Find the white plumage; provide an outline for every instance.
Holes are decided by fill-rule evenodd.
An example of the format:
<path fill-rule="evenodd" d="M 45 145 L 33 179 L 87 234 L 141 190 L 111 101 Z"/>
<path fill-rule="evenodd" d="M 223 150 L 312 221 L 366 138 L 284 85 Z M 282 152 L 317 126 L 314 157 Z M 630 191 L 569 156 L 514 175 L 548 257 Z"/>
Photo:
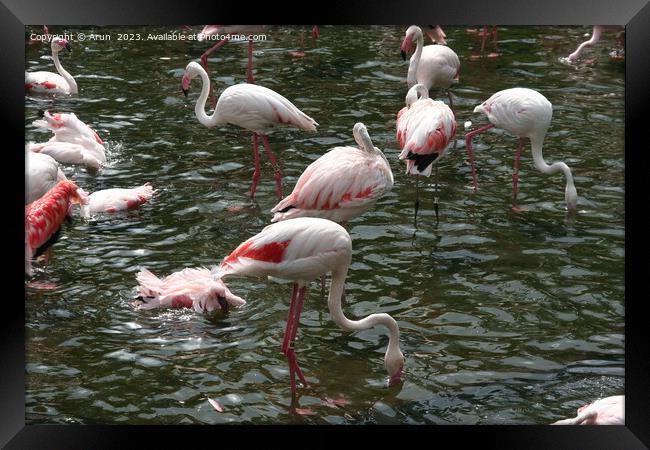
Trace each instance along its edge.
<path fill-rule="evenodd" d="M 114 213 L 120 211 L 124 211 L 136 208 L 151 199 L 155 191 L 149 183 L 145 183 L 144 185 L 132 188 L 114 188 L 97 191 L 89 195 L 89 203 L 81 207 L 82 216 L 87 217 L 99 213 Z"/>
<path fill-rule="evenodd" d="M 63 68 L 59 60 L 59 52 L 64 49 L 71 51 L 68 41 L 64 39 L 54 38 L 51 43 L 52 57 L 57 73 L 45 71 L 25 72 L 25 88 L 27 93 L 41 95 L 63 95 L 78 94 L 78 89 L 77 84 L 72 75 Z"/>
<path fill-rule="evenodd" d="M 26 189 L 25 204 L 28 204 L 40 198 L 51 189 L 60 181 L 67 179 L 57 163 L 51 156 L 27 151 L 26 154 Z"/>

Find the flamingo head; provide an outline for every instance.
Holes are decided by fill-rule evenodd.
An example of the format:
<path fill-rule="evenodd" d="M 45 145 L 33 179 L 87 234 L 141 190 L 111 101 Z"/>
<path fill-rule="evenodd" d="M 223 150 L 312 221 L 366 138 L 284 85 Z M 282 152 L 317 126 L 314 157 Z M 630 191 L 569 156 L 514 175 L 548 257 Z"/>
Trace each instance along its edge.
<path fill-rule="evenodd" d="M 389 376 L 388 385 L 392 386 L 396 384 L 401 381 L 401 378 L 405 361 L 404 355 L 398 347 L 393 351 L 387 350 L 385 357 L 385 367 L 388 372 Z"/>
<path fill-rule="evenodd" d="M 187 96 L 189 89 L 190 84 L 192 79 L 199 75 L 202 69 L 200 65 L 193 61 L 187 65 L 183 75 L 181 85 L 183 93 Z"/>
<path fill-rule="evenodd" d="M 422 32 L 420 28 L 412 24 L 407 30 L 403 41 L 400 48 L 403 60 L 406 60 L 406 55 L 410 52 L 412 47 L 413 41 L 419 31 L 421 37 Z"/>
<path fill-rule="evenodd" d="M 447 43 L 446 39 L 446 35 L 442 29 L 439 25 L 428 25 L 428 30 L 425 32 L 434 43 L 442 45 L 446 45 Z"/>
<path fill-rule="evenodd" d="M 58 38 L 54 38 L 51 45 L 52 51 L 57 53 L 64 49 L 68 51 L 69 52 L 71 52 L 71 48 L 69 42 L 65 39 Z"/>
<path fill-rule="evenodd" d="M 230 291 L 222 280 L 218 280 L 214 281 L 210 281 L 208 291 L 204 297 L 198 299 L 198 304 L 195 304 L 195 309 L 202 311 L 211 311 L 215 309 L 219 309 L 224 312 L 228 312 L 230 306 L 238 307 L 243 305 L 246 303 L 244 299 L 233 294 Z"/>
<path fill-rule="evenodd" d="M 565 199 L 567 206 L 568 211 L 575 211 L 577 207 L 577 191 L 574 185 L 568 182 L 565 189 Z"/>

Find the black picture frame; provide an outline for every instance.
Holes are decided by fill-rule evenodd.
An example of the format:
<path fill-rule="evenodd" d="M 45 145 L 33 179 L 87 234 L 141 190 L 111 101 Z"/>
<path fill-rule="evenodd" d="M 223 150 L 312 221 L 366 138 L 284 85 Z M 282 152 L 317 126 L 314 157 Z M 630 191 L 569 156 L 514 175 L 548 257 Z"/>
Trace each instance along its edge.
<path fill-rule="evenodd" d="M 0 7 L 0 37 L 3 85 L 0 91 L 0 121 L 6 146 L 4 150 L 3 205 L 10 210 L 4 216 L 5 241 L 11 255 L 4 269 L 10 293 L 6 296 L 1 316 L 2 374 L 0 378 L 0 391 L 3 405 L 0 423 L 0 444 L 9 448 L 108 448 L 141 446 L 144 442 L 146 448 L 196 445 L 196 438 L 215 445 L 231 440 L 239 445 L 246 441 L 271 439 L 281 445 L 289 439 L 297 445 L 312 445 L 315 434 L 326 434 L 329 445 L 352 438 L 352 434 L 363 434 L 364 445 L 391 441 L 399 445 L 441 445 L 448 440 L 461 444 L 476 443 L 487 448 L 567 449 L 586 448 L 618 449 L 647 448 L 650 444 L 650 388 L 650 359 L 644 307 L 648 297 L 640 282 L 649 275 L 646 259 L 647 229 L 643 215 L 647 204 L 642 172 L 647 168 L 648 140 L 645 136 L 650 75 L 648 48 L 650 41 L 650 6 L 646 0 L 593 1 L 583 0 L 508 1 L 492 2 L 478 0 L 450 1 L 404 1 L 312 2 L 299 9 L 295 3 L 281 7 L 275 2 L 256 3 L 185 0 L 181 2 L 151 2 L 124 0 L 96 3 L 68 0 L 47 1 L 2 0 Z M 25 425 L 25 305 L 13 291 L 24 291 L 16 260 L 24 249 L 19 237 L 23 226 L 21 198 L 24 160 L 21 150 L 24 144 L 24 92 L 21 79 L 24 71 L 25 43 L 24 26 L 33 24 L 112 25 L 235 23 L 261 23 L 285 24 L 408 24 L 412 23 L 534 25 L 626 25 L 625 162 L 625 267 L 625 364 L 626 426 L 468 426 L 352 427 L 220 426 L 218 431 L 211 427 L 177 426 Z"/>

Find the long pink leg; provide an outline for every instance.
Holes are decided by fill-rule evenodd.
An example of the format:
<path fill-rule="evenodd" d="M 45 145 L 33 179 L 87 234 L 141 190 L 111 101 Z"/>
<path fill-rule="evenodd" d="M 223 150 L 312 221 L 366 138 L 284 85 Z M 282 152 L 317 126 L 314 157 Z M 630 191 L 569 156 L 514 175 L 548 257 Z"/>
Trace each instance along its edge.
<path fill-rule="evenodd" d="M 212 47 L 204 52 L 200 58 L 201 64 L 206 71 L 209 77 L 210 73 L 208 67 L 208 57 L 215 51 L 220 48 L 228 42 L 228 38 L 224 38 Z M 212 107 L 216 107 L 216 97 L 214 93 L 214 84 L 211 83 L 210 92 L 210 96 Z"/>
<path fill-rule="evenodd" d="M 472 145 L 472 138 L 477 134 L 484 132 L 491 128 L 495 126 L 491 123 L 466 134 L 465 138 L 468 155 L 470 160 L 472 177 L 474 186 L 474 191 L 477 191 L 478 187 L 477 177 L 475 167 L 474 157 Z"/>
<path fill-rule="evenodd" d="M 314 25 L 312 29 L 312 36 L 313 40 L 317 40 L 320 36 L 320 32 L 319 29 L 317 25 Z"/>
<path fill-rule="evenodd" d="M 521 152 L 523 148 L 524 144 L 524 138 L 519 138 L 519 144 L 517 150 L 513 170 L 513 175 L 512 179 L 513 185 L 513 196 L 512 211 L 524 211 L 524 209 L 520 208 L 516 205 L 516 200 L 518 192 L 518 173 L 519 169 Z"/>
<path fill-rule="evenodd" d="M 277 163 L 275 156 L 270 147 L 267 135 L 262 135 L 264 145 L 267 156 L 273 167 L 274 171 L 274 176 L 276 184 L 276 192 L 279 199 L 283 199 L 282 182 L 282 174 L 280 169 Z"/>
<path fill-rule="evenodd" d="M 293 287 L 292 298 L 282 348 L 283 353 L 287 356 L 289 367 L 292 393 L 295 393 L 295 374 L 297 374 L 304 386 L 308 385 L 300 368 L 297 363 L 295 352 L 293 347 L 298 328 L 301 311 L 306 291 L 306 287 L 299 288 L 295 283 Z"/>
<path fill-rule="evenodd" d="M 485 44 L 487 40 L 488 31 L 487 30 L 487 25 L 484 25 L 483 30 L 483 31 L 481 34 L 482 39 L 481 48 L 481 53 L 483 53 L 484 52 Z"/>
<path fill-rule="evenodd" d="M 291 331 L 289 353 L 289 357 L 292 361 L 293 369 L 295 373 L 297 373 L 300 379 L 304 386 L 308 386 L 308 385 L 300 368 L 297 363 L 297 359 L 295 355 L 295 351 L 293 347 L 298 327 L 303 304 L 306 292 L 306 287 L 303 287 L 298 290 L 297 302 L 294 314 L 295 315 L 293 323 L 293 327 Z"/>
<path fill-rule="evenodd" d="M 255 84 L 255 80 L 254 80 L 252 68 L 253 62 L 252 56 L 253 50 L 253 41 L 249 39 L 248 42 L 248 60 L 247 75 L 247 79 L 248 83 L 253 84 Z"/>
<path fill-rule="evenodd" d="M 255 194 L 258 181 L 260 177 L 261 168 L 260 163 L 260 158 L 257 133 L 253 132 L 253 145 L 254 159 L 255 167 L 252 181 L 251 192 L 251 199 L 254 199 Z"/>
<path fill-rule="evenodd" d="M 281 349 L 282 353 L 286 355 L 289 345 L 290 338 L 293 319 L 295 315 L 295 307 L 298 290 L 298 286 L 295 282 L 292 287 L 292 295 L 290 305 L 285 332 Z"/>
<path fill-rule="evenodd" d="M 492 34 L 493 36 L 493 40 L 494 50 L 497 51 L 497 38 L 498 28 L 497 26 L 493 26 L 493 30 Z"/>

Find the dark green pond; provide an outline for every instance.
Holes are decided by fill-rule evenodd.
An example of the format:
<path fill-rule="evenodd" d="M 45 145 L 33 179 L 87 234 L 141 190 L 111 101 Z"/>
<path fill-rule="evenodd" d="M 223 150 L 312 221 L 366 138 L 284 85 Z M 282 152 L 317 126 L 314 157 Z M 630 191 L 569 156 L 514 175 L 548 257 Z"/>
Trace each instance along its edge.
<path fill-rule="evenodd" d="M 62 56 L 62 65 L 76 77 L 80 92 L 76 98 L 49 100 L 26 98 L 26 141 L 43 142 L 50 136 L 30 125 L 41 109 L 74 113 L 108 141 L 108 167 L 94 175 L 79 167 L 64 166 L 65 173 L 87 191 L 152 183 L 158 192 L 151 202 L 132 212 L 96 217 L 66 225 L 49 266 L 39 266 L 26 288 L 26 423 L 193 424 L 242 423 L 379 424 L 545 424 L 575 413 L 576 408 L 599 397 L 624 393 L 624 64 L 607 57 L 617 42 L 609 34 L 586 55 L 596 63 L 565 66 L 557 60 L 571 53 L 590 27 L 500 27 L 497 59 L 471 60 L 481 42 L 463 26 L 445 26 L 449 45 L 461 58 L 460 82 L 453 89 L 458 124 L 457 145 L 440 164 L 440 222 L 436 227 L 433 209 L 433 178 L 420 190 L 422 203 L 417 233 L 413 229 L 414 179 L 406 177 L 395 138 L 395 115 L 404 104 L 407 66 L 398 52 L 406 27 L 320 27 L 321 38 L 313 45 L 309 27 L 268 27 L 267 41 L 254 43 L 255 82 L 283 94 L 321 125 L 315 134 L 289 129 L 270 134 L 271 145 L 282 162 L 286 195 L 307 165 L 335 145 L 353 145 L 353 124 L 361 120 L 391 163 L 396 185 L 371 211 L 349 223 L 354 251 L 346 286 L 345 314 L 355 319 L 377 312 L 388 312 L 398 321 L 406 364 L 402 384 L 387 388 L 383 358 L 388 338 L 383 327 L 350 334 L 331 321 L 317 280 L 307 292 L 296 347 L 298 359 L 311 387 L 298 389 L 297 405 L 310 414 L 291 414 L 288 366 L 280 348 L 292 288 L 266 280 L 231 279 L 229 289 L 248 300 L 243 308 L 211 317 L 186 310 L 139 311 L 133 305 L 137 270 L 143 266 L 162 276 L 186 267 L 211 266 L 269 223 L 276 198 L 271 168 L 263 156 L 262 176 L 254 203 L 248 195 L 252 174 L 251 132 L 232 126 L 207 129 L 196 120 L 193 107 L 201 88 L 196 80 L 186 100 L 180 90 L 182 70 L 208 47 L 201 42 L 117 41 L 117 33 L 186 32 L 178 28 L 52 27 L 50 33 L 110 33 L 111 41 L 72 41 L 73 52 Z M 529 212 L 510 213 L 512 167 L 517 139 L 496 129 L 475 139 L 480 191 L 473 194 L 462 125 L 470 119 L 475 127 L 488 122 L 471 110 L 498 90 L 519 86 L 537 89 L 553 103 L 554 114 L 544 148 L 546 162 L 564 161 L 572 168 L 579 197 L 577 215 L 565 213 L 563 175 L 545 175 L 534 169 L 529 145 L 522 154 L 519 200 Z M 218 91 L 246 80 L 246 43 L 232 41 L 210 57 L 211 77 Z M 26 70 L 53 70 L 48 45 L 39 42 L 26 45 Z M 304 57 L 293 57 L 304 29 Z M 205 397 L 217 399 L 225 410 L 217 413 Z"/>

